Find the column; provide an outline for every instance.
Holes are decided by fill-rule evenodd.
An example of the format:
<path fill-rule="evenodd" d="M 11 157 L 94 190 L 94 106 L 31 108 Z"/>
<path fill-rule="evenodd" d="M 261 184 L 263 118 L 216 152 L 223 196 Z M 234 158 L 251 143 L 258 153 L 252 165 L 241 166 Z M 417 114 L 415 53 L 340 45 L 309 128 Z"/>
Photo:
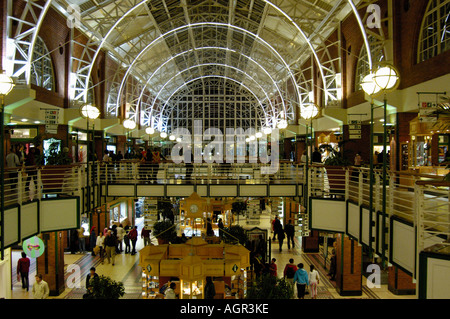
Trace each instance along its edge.
<path fill-rule="evenodd" d="M 413 281 L 412 276 L 411 276 L 397 267 L 396 266 L 388 267 L 388 290 L 396 295 L 415 295 L 416 284 Z"/>
<path fill-rule="evenodd" d="M 343 234 L 339 234 L 337 237 L 336 254 L 336 278 L 337 290 L 341 296 L 362 296 L 362 246 L 359 246 L 357 241 L 353 240 Z"/>
<path fill-rule="evenodd" d="M 39 236 L 43 241 L 45 245 L 45 252 L 37 259 L 36 272 L 38 274 L 42 274 L 44 280 L 49 284 L 50 296 L 58 296 L 65 290 L 64 273 L 64 248 L 62 232 L 61 230 L 56 232 L 49 232 L 43 233 Z"/>

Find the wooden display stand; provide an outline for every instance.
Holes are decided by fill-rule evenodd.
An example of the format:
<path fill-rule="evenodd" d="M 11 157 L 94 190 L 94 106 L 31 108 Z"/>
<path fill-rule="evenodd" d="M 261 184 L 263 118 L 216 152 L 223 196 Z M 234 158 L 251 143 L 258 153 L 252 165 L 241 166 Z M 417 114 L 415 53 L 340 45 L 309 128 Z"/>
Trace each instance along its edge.
<path fill-rule="evenodd" d="M 314 230 L 310 231 L 310 235 L 307 237 L 302 237 L 302 248 L 303 252 L 308 253 L 318 253 L 319 251 L 319 231 L 317 230 Z"/>
<path fill-rule="evenodd" d="M 139 264 L 143 270 L 143 290 L 142 295 L 143 299 L 160 298 L 164 297 L 158 292 L 160 288 L 172 278 L 177 278 L 178 295 L 180 299 L 204 299 L 203 287 L 207 276 L 215 277 L 216 298 L 228 298 L 225 289 L 225 283 L 231 284 L 231 293 L 236 293 L 242 298 L 246 293 L 246 270 L 250 265 L 250 252 L 242 245 L 214 244 L 209 244 L 200 237 L 195 237 L 182 244 L 169 244 L 154 246 L 146 246 L 140 252 L 140 259 Z M 222 282 L 216 278 L 223 278 Z"/>

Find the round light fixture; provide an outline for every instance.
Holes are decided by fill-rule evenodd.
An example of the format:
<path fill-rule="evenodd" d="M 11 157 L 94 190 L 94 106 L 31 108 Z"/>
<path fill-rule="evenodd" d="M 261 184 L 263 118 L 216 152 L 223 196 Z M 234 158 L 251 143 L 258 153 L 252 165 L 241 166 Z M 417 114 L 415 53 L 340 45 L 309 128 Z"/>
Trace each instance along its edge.
<path fill-rule="evenodd" d="M 176 140 L 179 144 L 182 140 L 181 137 L 177 137 L 179 138 L 176 138 Z"/>
<path fill-rule="evenodd" d="M 283 129 L 287 128 L 288 124 L 286 120 L 284 119 L 283 119 L 279 121 L 277 126 L 279 127 L 277 128 Z"/>
<path fill-rule="evenodd" d="M 82 106 L 81 111 L 83 117 L 86 118 L 91 119 L 93 120 L 98 118 L 100 114 L 100 112 L 98 108 L 89 104 L 86 104 Z"/>
<path fill-rule="evenodd" d="M 268 127 L 266 127 L 266 129 L 265 127 L 263 131 L 264 133 L 264 134 L 268 135 L 272 133 L 272 128 Z"/>
<path fill-rule="evenodd" d="M 373 78 L 376 84 L 382 91 L 391 90 L 395 88 L 399 81 L 399 75 L 396 69 L 393 67 L 389 65 L 385 65 L 378 69 L 374 75 Z"/>
<path fill-rule="evenodd" d="M 152 127 L 147 127 L 145 130 L 146 134 L 151 135 L 155 133 L 155 129 Z"/>
<path fill-rule="evenodd" d="M 374 95 L 380 92 L 381 88 L 377 85 L 374 79 L 374 75 L 372 72 L 364 77 L 361 83 L 361 87 L 363 91 L 369 95 Z"/>
<path fill-rule="evenodd" d="M 318 115 L 319 111 L 317 106 L 314 104 L 311 104 L 301 107 L 301 117 L 306 120 L 314 118 Z"/>
<path fill-rule="evenodd" d="M 167 133 L 165 132 L 161 132 L 160 137 L 162 138 L 166 138 L 167 137 Z"/>
<path fill-rule="evenodd" d="M 254 141 L 256 139 L 255 135 L 251 135 L 249 138 L 250 141 Z"/>
<path fill-rule="evenodd" d="M 170 135 L 169 138 L 169 140 L 173 141 L 177 138 L 173 135 Z"/>
<path fill-rule="evenodd" d="M 246 138 L 245 141 L 246 143 L 250 142 L 250 138 Z"/>
<path fill-rule="evenodd" d="M 263 134 L 260 132 L 258 132 L 255 134 L 256 138 L 261 138 Z"/>
<path fill-rule="evenodd" d="M 3 73 L 1 73 L 0 76 L 0 95 L 6 95 L 9 93 L 10 93 L 14 86 L 14 82 L 13 82 L 12 78 L 7 75 Z"/>
<path fill-rule="evenodd" d="M 123 123 L 123 125 L 126 129 L 130 129 L 131 130 L 135 128 L 136 127 L 136 123 L 130 119 L 126 119 Z"/>

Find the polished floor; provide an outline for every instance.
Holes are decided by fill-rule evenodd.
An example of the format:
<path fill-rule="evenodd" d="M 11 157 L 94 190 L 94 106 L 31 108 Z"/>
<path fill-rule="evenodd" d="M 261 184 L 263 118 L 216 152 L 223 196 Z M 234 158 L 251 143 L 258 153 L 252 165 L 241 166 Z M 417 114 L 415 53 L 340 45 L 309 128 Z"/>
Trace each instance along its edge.
<path fill-rule="evenodd" d="M 133 256 L 129 254 L 120 254 L 116 256 L 116 261 L 114 266 L 106 262 L 101 264 L 98 256 L 94 257 L 89 253 L 82 254 L 78 253 L 77 254 L 65 253 L 66 287 L 64 291 L 61 295 L 49 298 L 58 299 L 81 299 L 85 291 L 85 278 L 92 266 L 96 267 L 98 274 L 108 276 L 115 280 L 123 282 L 125 287 L 125 294 L 123 298 L 128 299 L 140 299 L 142 290 L 141 273 L 141 269 L 138 264 L 139 260 L 139 253 Z M 285 264 L 287 264 L 290 258 L 294 259 L 295 265 L 301 262 L 305 265 L 305 269 L 309 270 L 309 265 L 314 264 L 319 271 L 320 277 L 320 282 L 318 286 L 318 294 L 317 299 L 343 299 L 347 298 L 356 299 L 416 299 L 415 295 L 398 296 L 393 294 L 388 290 L 387 285 L 381 285 L 381 288 L 375 288 L 371 289 L 367 287 L 365 278 L 363 276 L 363 287 L 361 296 L 353 297 L 344 297 L 340 296 L 335 287 L 335 282 L 330 280 L 327 275 L 327 269 L 323 268 L 324 263 L 323 254 L 308 254 L 301 252 L 300 243 L 301 237 L 295 239 L 296 243 L 295 248 L 288 250 L 286 242 L 281 252 L 279 252 L 278 243 L 274 241 L 271 254 L 277 260 L 278 276 L 282 277 Z M 20 251 L 13 251 L 12 256 L 13 279 L 12 299 L 32 299 L 31 285 L 34 283 L 34 276 L 36 272 L 35 260 L 31 260 L 31 266 L 29 278 L 30 282 L 30 287 L 29 292 L 22 288 L 21 283 L 17 281 L 16 275 L 16 269 L 17 261 L 20 257 Z M 270 217 L 262 215 L 260 223 L 257 227 L 269 229 L 270 223 Z M 80 270 L 80 276 L 72 276 L 73 264 Z M 138 252 L 143 246 L 143 242 L 140 238 L 137 243 Z M 245 227 L 246 221 L 241 219 L 240 223 Z M 152 238 L 152 243 L 157 244 L 156 238 Z M 142 227 L 140 222 L 139 233 Z M 305 298 L 310 299 L 309 294 Z"/>

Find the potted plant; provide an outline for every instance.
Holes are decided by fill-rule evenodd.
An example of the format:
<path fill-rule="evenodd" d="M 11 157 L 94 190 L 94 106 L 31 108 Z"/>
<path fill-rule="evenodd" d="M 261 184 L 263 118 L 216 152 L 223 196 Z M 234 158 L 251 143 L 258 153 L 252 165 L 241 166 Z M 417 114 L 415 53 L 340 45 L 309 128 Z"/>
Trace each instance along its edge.
<path fill-rule="evenodd" d="M 350 161 L 342 155 L 342 153 L 338 151 L 330 145 L 326 144 L 320 146 L 321 151 L 328 151 L 329 155 L 324 162 L 324 166 L 326 170 L 329 183 L 330 191 L 333 192 L 342 192 L 345 188 L 345 177 L 346 167 L 351 165 Z"/>
<path fill-rule="evenodd" d="M 118 299 L 124 295 L 125 291 L 124 284 L 121 282 L 115 281 L 110 278 L 103 275 L 98 276 L 100 277 L 94 279 L 91 281 L 92 287 L 87 295 L 87 299 Z"/>
<path fill-rule="evenodd" d="M 174 242 L 177 238 L 177 234 L 175 229 L 175 225 L 173 224 L 169 221 L 159 221 L 154 224 L 153 229 L 153 234 L 157 239 L 159 244 L 166 244 L 170 242 Z"/>
<path fill-rule="evenodd" d="M 41 164 L 45 162 L 45 165 L 41 171 L 42 180 L 43 186 L 44 191 L 57 191 L 61 190 L 64 182 L 64 178 L 67 172 L 71 170 L 70 166 L 71 162 L 67 147 L 61 149 L 59 141 L 56 140 L 49 145 L 48 152 L 45 156 L 43 153 L 43 159 L 38 160 Z"/>
<path fill-rule="evenodd" d="M 224 228 L 223 237 L 224 242 L 227 243 L 238 243 L 245 246 L 247 244 L 248 240 L 245 230 L 242 226 L 236 225 L 235 225 L 228 227 Z"/>
<path fill-rule="evenodd" d="M 292 288 L 288 282 L 284 279 L 273 276 L 267 274 L 261 276 L 254 285 L 249 288 L 247 296 L 247 299 L 291 299 L 294 293 Z"/>

